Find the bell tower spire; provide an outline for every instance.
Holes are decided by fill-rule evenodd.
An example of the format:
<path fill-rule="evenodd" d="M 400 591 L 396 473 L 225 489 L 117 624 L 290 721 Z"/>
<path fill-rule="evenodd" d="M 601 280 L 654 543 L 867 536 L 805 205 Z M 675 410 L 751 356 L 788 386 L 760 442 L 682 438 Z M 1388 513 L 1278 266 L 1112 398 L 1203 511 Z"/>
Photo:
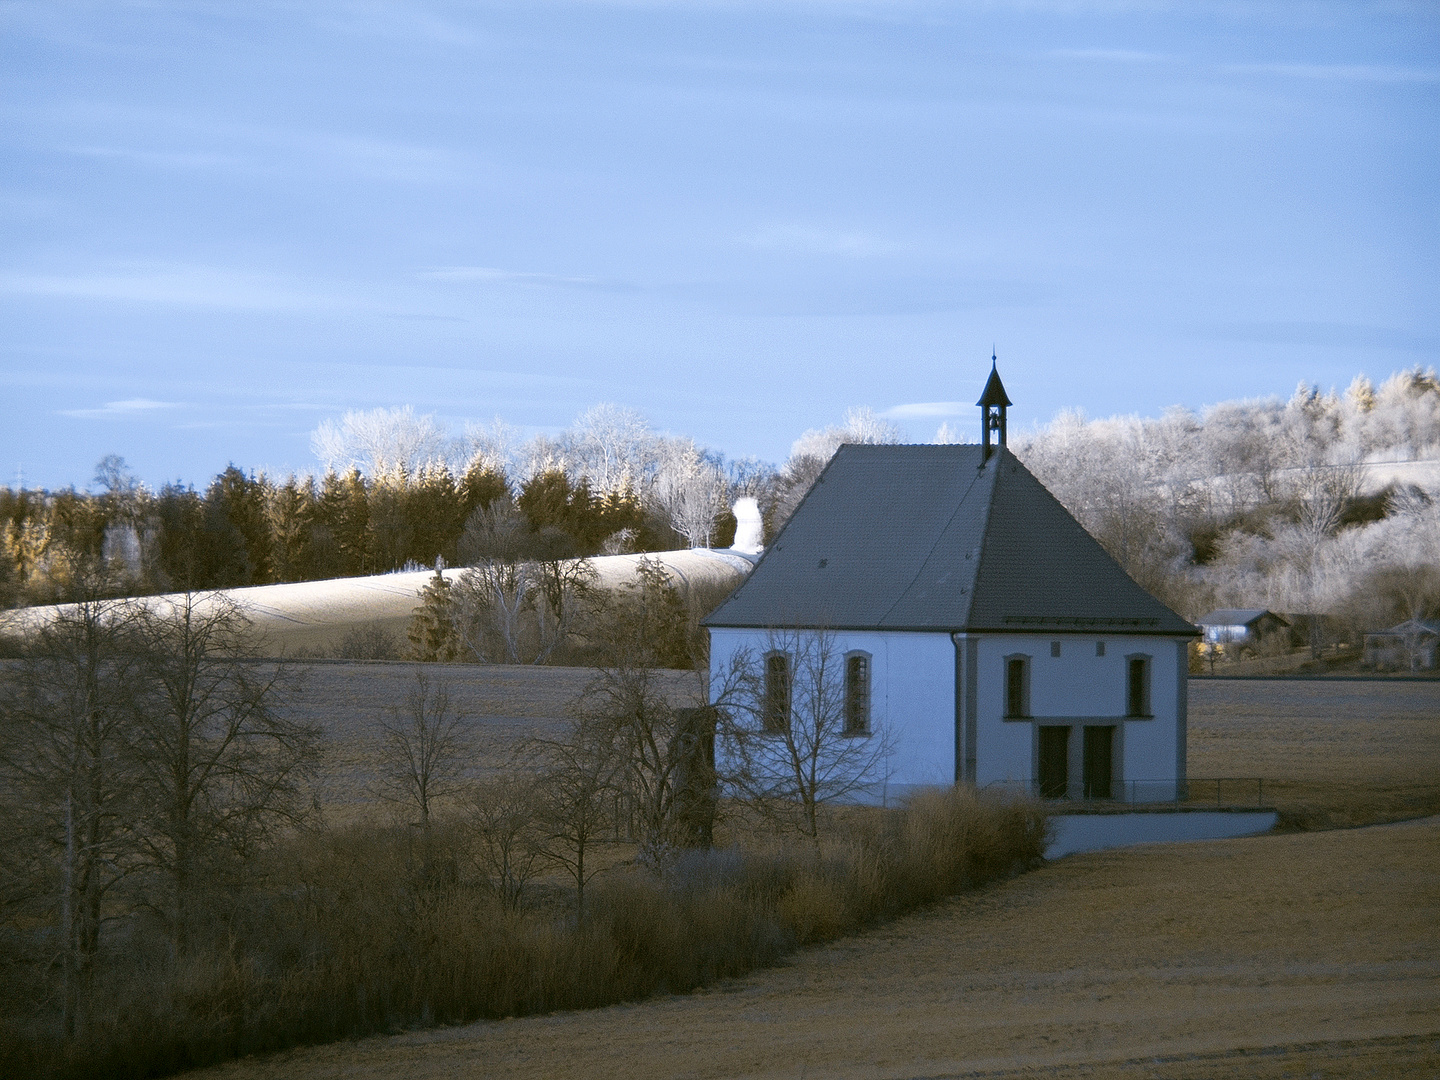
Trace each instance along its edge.
<path fill-rule="evenodd" d="M 992 369 L 980 400 L 976 403 L 982 410 L 982 438 L 984 449 L 984 460 L 988 461 L 995 449 L 992 445 L 992 432 L 996 434 L 998 447 L 1004 447 L 1007 443 L 1006 410 L 1011 404 L 998 374 L 995 351 L 992 347 Z"/>

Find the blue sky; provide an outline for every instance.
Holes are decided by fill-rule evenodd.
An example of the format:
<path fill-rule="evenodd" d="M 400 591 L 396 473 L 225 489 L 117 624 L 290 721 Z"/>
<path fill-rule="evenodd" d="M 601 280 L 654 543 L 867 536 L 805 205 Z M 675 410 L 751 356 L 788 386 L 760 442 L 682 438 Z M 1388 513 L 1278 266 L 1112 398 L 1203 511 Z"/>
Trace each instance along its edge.
<path fill-rule="evenodd" d="M 223 466 L 312 468 L 308 432 L 348 408 L 410 404 L 456 425 L 501 417 L 524 430 L 559 429 L 594 402 L 618 401 L 728 454 L 782 460 L 796 434 L 868 404 L 926 440 L 950 411 L 971 428 L 993 341 L 1021 426 L 1073 406 L 1101 416 L 1290 391 L 1300 378 L 1327 386 L 1440 360 L 1440 12 L 1436 3 L 855 3 L 827 2 L 223 3 L 49 3 L 0 3 L 0 391 L 0 482 L 84 486 L 103 453 L 120 452 L 146 481 L 204 481 Z"/>

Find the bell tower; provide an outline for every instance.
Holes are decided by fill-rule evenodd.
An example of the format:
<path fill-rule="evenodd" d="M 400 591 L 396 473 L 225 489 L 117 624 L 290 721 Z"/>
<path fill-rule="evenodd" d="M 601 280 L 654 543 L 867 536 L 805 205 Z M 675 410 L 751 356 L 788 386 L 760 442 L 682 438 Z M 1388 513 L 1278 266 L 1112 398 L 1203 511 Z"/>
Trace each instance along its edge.
<path fill-rule="evenodd" d="M 1012 404 L 1007 395 L 997 371 L 995 354 L 992 348 L 992 369 L 981 397 L 976 404 L 982 409 L 982 440 L 984 448 L 984 460 L 988 461 L 994 451 L 992 444 L 992 432 L 997 434 L 995 446 L 1002 447 L 1007 445 L 1006 408 Z"/>

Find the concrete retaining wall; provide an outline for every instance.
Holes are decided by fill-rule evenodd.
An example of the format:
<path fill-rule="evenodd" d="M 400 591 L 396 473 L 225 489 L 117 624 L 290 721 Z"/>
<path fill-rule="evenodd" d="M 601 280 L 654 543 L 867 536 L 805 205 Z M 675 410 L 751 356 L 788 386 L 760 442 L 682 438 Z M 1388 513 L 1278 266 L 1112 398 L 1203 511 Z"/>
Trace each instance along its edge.
<path fill-rule="evenodd" d="M 1182 811 L 1176 812 L 1065 815 L 1057 815 L 1052 819 L 1055 825 L 1054 838 L 1044 854 L 1048 860 L 1075 853 L 1159 842 L 1177 842 L 1231 838 L 1255 835 L 1269 831 L 1276 823 L 1278 815 L 1273 811 L 1229 812 L 1223 811 Z"/>

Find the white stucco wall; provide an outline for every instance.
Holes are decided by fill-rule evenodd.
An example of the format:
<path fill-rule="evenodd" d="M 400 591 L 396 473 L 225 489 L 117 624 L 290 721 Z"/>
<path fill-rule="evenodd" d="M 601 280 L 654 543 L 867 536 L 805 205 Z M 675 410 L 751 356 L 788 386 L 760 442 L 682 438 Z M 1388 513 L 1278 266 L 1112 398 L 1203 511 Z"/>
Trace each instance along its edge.
<path fill-rule="evenodd" d="M 1009 635 L 972 635 L 961 642 L 975 642 L 976 781 L 979 786 L 1013 783 L 1028 790 L 1036 778 L 1036 727 L 1046 723 L 1072 725 L 1072 767 L 1078 770 L 1080 732 L 1087 723 L 1115 726 L 1114 794 L 1121 796 L 1124 781 L 1160 781 L 1140 792 L 1140 801 L 1171 798 L 1177 769 L 1177 742 L 1186 659 L 1183 641 L 1153 636 Z M 837 656 L 856 649 L 872 655 L 872 727 L 887 731 L 894 748 L 889 758 L 887 794 L 901 794 L 915 786 L 950 785 L 956 776 L 956 647 L 948 633 L 831 631 Z M 773 638 L 767 631 L 717 628 L 711 631 L 712 689 L 717 687 L 734 654 L 747 647 L 757 658 L 772 648 Z M 1005 659 L 1018 653 L 1030 657 L 1030 719 L 1005 720 Z M 1143 653 L 1151 660 L 1150 719 L 1126 718 L 1127 657 Z M 1058 658 L 1050 654 L 1053 640 L 1062 643 Z M 1105 656 L 1096 656 L 1096 641 L 1105 642 Z"/>
<path fill-rule="evenodd" d="M 1176 776 L 1179 698 L 1184 686 L 1185 643 L 1172 638 L 1108 635 L 977 635 L 976 694 L 977 718 L 977 785 L 1010 782 L 1029 783 L 1035 779 L 1035 726 L 1043 723 L 1072 724 L 1078 730 L 1086 723 L 1115 725 L 1118 744 L 1115 781 L 1170 781 Z M 1005 720 L 1005 659 L 1016 654 L 1030 657 L 1030 718 L 1026 720 Z M 1127 658 L 1137 654 L 1150 657 L 1150 719 L 1126 718 Z M 1147 787 L 1144 797 L 1169 798 L 1174 791 Z M 1052 642 L 1060 642 L 1060 657 L 1052 656 Z M 1104 642 L 1104 656 L 1097 656 L 1096 644 Z M 1078 752 L 1078 739 L 1072 746 L 1072 762 Z"/>
<path fill-rule="evenodd" d="M 914 786 L 948 785 L 954 780 L 954 649 L 948 634 L 850 631 L 832 631 L 836 657 L 851 651 L 864 651 L 872 656 L 871 727 L 876 733 L 887 732 L 892 748 L 881 797 L 901 793 Z M 746 647 L 757 657 L 771 650 L 773 637 L 765 630 L 711 629 L 711 687 L 716 691 L 733 656 Z"/>

